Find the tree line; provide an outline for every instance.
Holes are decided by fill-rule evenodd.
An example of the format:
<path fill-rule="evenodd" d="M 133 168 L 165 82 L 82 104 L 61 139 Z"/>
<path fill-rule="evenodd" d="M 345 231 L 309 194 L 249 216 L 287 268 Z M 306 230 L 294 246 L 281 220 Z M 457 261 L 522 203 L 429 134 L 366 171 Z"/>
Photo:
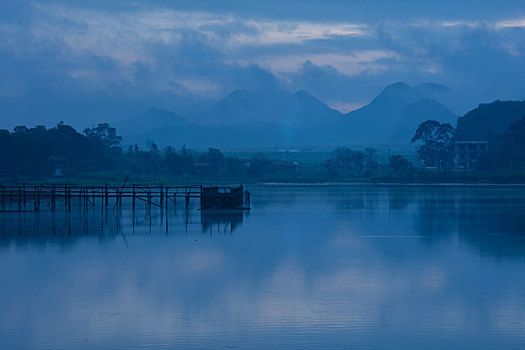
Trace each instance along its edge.
<path fill-rule="evenodd" d="M 443 123 L 433 120 L 427 120 L 419 125 L 410 143 L 417 145 L 417 152 L 421 167 L 415 167 L 405 158 L 401 155 L 391 155 L 386 166 L 379 164 L 375 158 L 376 150 L 367 148 L 364 152 L 342 147 L 335 149 L 332 153 L 332 157 L 323 165 L 334 177 L 347 176 L 366 176 L 371 177 L 378 176 L 384 180 L 395 180 L 408 181 L 425 178 L 425 173 L 430 169 L 435 169 L 439 171 L 437 176 L 430 177 L 436 180 L 446 177 L 446 173 L 450 174 L 455 165 L 455 142 L 457 138 L 457 131 L 451 124 Z M 525 170 L 525 116 L 520 120 L 511 124 L 507 132 L 493 137 L 487 150 L 480 152 L 475 169 L 472 169 L 474 174 L 479 173 L 518 173 Z M 386 179 L 382 174 L 387 174 Z"/>
<path fill-rule="evenodd" d="M 210 148 L 203 154 L 184 146 L 179 150 L 169 146 L 162 150 L 154 143 L 147 149 L 140 149 L 139 145 L 130 146 L 126 151 L 121 148 L 122 138 L 117 135 L 117 130 L 106 123 L 99 124 L 97 127 L 85 129 L 82 134 L 72 127 L 61 122 L 55 127 L 49 129 L 43 126 L 28 128 L 24 126 L 15 127 L 13 131 L 0 130 L 0 177 L 9 180 L 28 179 L 39 179 L 58 176 L 75 177 L 85 173 L 116 171 L 125 171 L 137 174 L 158 175 L 163 174 L 177 176 L 182 175 L 210 177 L 225 176 L 245 176 L 258 177 L 274 173 L 276 168 L 272 161 L 261 155 L 257 155 L 245 161 L 237 157 L 227 157 L 219 149 Z"/>
<path fill-rule="evenodd" d="M 47 129 L 43 126 L 37 126 L 33 128 L 22 126 L 15 127 L 13 131 L 0 130 L 0 176 L 16 179 L 20 177 L 39 178 L 53 176 L 59 171 L 63 171 L 63 175 L 72 176 L 76 174 L 94 169 L 114 169 L 121 154 L 121 149 L 117 146 L 122 139 L 116 135 L 115 130 L 104 123 L 93 129 L 86 129 L 85 134 L 80 134 L 72 127 L 61 122 L 56 127 Z"/>
<path fill-rule="evenodd" d="M 191 177 L 236 177 L 243 176 L 257 178 L 276 174 L 283 165 L 260 154 L 247 159 L 225 156 L 219 149 L 210 148 L 202 154 L 184 146 L 179 150 L 169 146 L 161 150 L 155 143 L 146 149 L 142 149 L 136 144 L 125 150 L 121 148 L 122 139 L 114 128 L 105 123 L 86 129 L 81 133 L 62 122 L 55 127 L 47 129 L 44 125 L 28 128 L 24 126 L 15 127 L 13 131 L 0 130 L 0 177 L 14 180 L 28 178 L 40 179 L 54 176 L 75 177 L 85 173 L 116 171 L 124 171 L 136 174 L 158 175 L 162 174 L 176 176 L 187 175 Z M 388 176 L 392 178 L 409 180 L 414 177 L 417 171 L 407 159 L 400 155 L 391 155 L 387 162 L 380 163 L 376 149 L 355 150 L 345 147 L 340 147 L 333 150 L 330 159 L 319 165 L 319 170 L 326 173 L 327 180 L 340 178 Z M 419 159 L 424 168 L 434 168 L 447 172 L 454 167 L 454 143 L 456 139 L 456 130 L 449 124 L 443 124 L 433 120 L 428 120 L 419 125 L 410 143 L 416 144 Z M 498 136 L 490 146 L 488 151 L 481 154 L 478 161 L 478 170 L 483 172 L 518 171 L 525 170 L 525 117 L 511 125 L 507 133 Z M 295 166 L 287 164 L 291 169 Z"/>

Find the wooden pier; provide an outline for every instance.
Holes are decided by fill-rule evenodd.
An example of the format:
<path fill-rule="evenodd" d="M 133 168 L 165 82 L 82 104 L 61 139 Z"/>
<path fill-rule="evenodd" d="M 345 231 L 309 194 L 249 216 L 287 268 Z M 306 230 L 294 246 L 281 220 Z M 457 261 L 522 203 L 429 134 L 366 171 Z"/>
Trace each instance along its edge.
<path fill-rule="evenodd" d="M 184 201 L 185 209 L 189 208 L 191 199 L 196 198 L 200 200 L 200 210 L 215 209 L 250 209 L 250 193 L 244 190 L 242 185 L 238 187 L 193 185 L 189 186 L 164 186 L 126 185 L 126 180 L 122 186 L 85 186 L 73 184 L 30 184 L 0 185 L 0 212 L 13 212 L 49 210 L 56 211 L 58 203 L 66 211 L 71 211 L 71 204 L 75 201 L 86 210 L 97 207 L 116 210 L 121 207 L 124 200 L 131 205 L 133 212 L 141 202 L 148 209 L 155 207 L 166 209 L 180 200 Z"/>

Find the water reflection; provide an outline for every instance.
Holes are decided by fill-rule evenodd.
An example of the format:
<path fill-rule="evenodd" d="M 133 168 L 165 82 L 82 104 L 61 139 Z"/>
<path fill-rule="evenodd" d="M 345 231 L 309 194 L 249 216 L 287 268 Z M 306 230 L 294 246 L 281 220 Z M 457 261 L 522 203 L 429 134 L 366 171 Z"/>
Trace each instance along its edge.
<path fill-rule="evenodd" d="M 525 188 L 518 186 L 499 187 L 461 186 L 400 186 L 376 187 L 367 190 L 362 187 L 353 187 L 342 191 L 338 188 L 329 188 L 328 200 L 333 206 L 340 217 L 352 221 L 357 229 L 364 223 L 363 231 L 370 231 L 370 220 L 374 220 L 376 225 L 384 224 L 383 230 L 378 230 L 378 234 L 402 235 L 409 232 L 430 245 L 448 239 L 457 234 L 459 239 L 470 244 L 483 255 L 492 254 L 498 257 L 524 256 L 525 252 L 525 220 L 522 214 L 525 210 Z M 351 220 L 351 215 L 359 215 L 362 220 L 365 214 L 367 221 Z M 411 225 L 412 229 L 407 229 L 407 225 Z"/>
<path fill-rule="evenodd" d="M 200 232 L 210 234 L 214 233 L 231 234 L 242 225 L 243 219 L 247 212 L 243 210 L 209 210 L 201 211 L 195 208 L 187 210 L 175 207 L 168 210 L 158 208 L 154 210 L 139 210 L 133 211 L 129 205 L 116 210 L 105 208 L 84 211 L 82 207 L 73 205 L 72 212 L 60 207 L 55 211 L 10 211 L 0 212 L 1 227 L 0 240 L 0 246 L 7 247 L 11 241 L 30 243 L 34 241 L 42 242 L 47 240 L 57 242 L 64 245 L 70 245 L 80 238 L 86 238 L 106 240 L 125 235 L 180 234 L 196 233 L 196 227 L 200 227 Z"/>
<path fill-rule="evenodd" d="M 81 213 L 73 213 L 68 222 L 65 216 L 41 214 L 36 225 L 31 214 L 7 216 L 5 235 L 0 240 L 0 279 L 4 282 L 0 291 L 0 348 L 72 349 L 79 348 L 175 348 L 195 349 L 236 348 L 358 348 L 377 349 L 394 348 L 413 349 L 432 348 L 521 349 L 525 339 L 525 270 L 522 214 L 525 208 L 525 190 L 521 188 L 477 187 L 328 186 L 324 187 L 251 187 L 253 210 L 249 213 L 187 211 L 172 207 L 169 211 L 136 212 L 91 211 L 86 228 Z M 64 241 L 68 249 L 48 243 Z"/>
<path fill-rule="evenodd" d="M 205 210 L 201 212 L 201 222 L 202 232 L 209 232 L 210 236 L 214 231 L 220 234 L 233 233 L 236 229 L 242 225 L 243 219 L 245 214 L 245 210 Z"/>

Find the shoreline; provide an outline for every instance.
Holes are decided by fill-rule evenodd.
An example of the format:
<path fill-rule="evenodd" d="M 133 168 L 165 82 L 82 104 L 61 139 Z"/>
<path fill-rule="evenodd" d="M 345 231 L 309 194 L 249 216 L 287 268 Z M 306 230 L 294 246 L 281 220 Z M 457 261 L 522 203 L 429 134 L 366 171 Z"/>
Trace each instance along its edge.
<path fill-rule="evenodd" d="M 265 186 L 270 187 L 289 186 L 293 187 L 306 186 L 357 186 L 368 186 L 372 187 L 377 186 L 393 186 L 400 187 L 404 186 L 421 187 L 462 187 L 466 186 L 489 187 L 525 187 L 525 183 L 412 183 L 390 182 L 381 182 L 383 183 L 375 182 L 327 182 L 319 183 L 307 182 L 303 183 L 299 182 L 258 182 L 253 185 L 246 185 L 249 186 Z"/>
<path fill-rule="evenodd" d="M 199 179 L 194 181 L 163 181 L 159 183 L 168 186 L 178 185 L 227 186 L 236 186 L 241 185 L 247 187 L 319 187 L 344 186 L 389 187 L 387 186 L 396 187 L 525 187 L 525 182 L 516 183 L 506 182 L 496 183 L 498 182 L 377 182 L 355 181 L 305 182 L 283 181 L 242 181 L 242 179 L 209 179 L 203 180 Z M 122 185 L 122 181 L 100 181 L 94 180 L 62 179 L 65 181 L 30 181 L 0 182 L 0 187 L 4 186 L 28 184 L 29 185 L 73 185 L 96 186 L 110 185 L 117 186 Z M 160 184 L 156 181 L 128 181 L 128 184 L 143 185 Z"/>

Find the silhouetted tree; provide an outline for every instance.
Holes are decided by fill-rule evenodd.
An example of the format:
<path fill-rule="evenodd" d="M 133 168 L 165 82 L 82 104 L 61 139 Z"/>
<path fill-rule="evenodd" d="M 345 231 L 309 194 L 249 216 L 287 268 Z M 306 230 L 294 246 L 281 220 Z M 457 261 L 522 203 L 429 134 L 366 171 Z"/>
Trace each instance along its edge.
<path fill-rule="evenodd" d="M 449 124 L 441 124 L 440 122 L 432 120 L 428 120 L 420 124 L 410 143 L 417 143 L 421 144 L 418 148 L 419 159 L 424 161 L 425 166 L 430 167 L 451 168 L 453 164 L 453 152 L 455 133 L 455 129 Z"/>
<path fill-rule="evenodd" d="M 351 171 L 360 172 L 362 171 L 364 164 L 365 154 L 360 151 L 354 151 L 349 148 L 341 147 L 337 147 L 332 153 L 332 158 L 325 162 L 324 167 L 328 169 L 333 175 L 339 175 L 345 172 Z"/>
<path fill-rule="evenodd" d="M 400 155 L 392 155 L 389 160 L 390 162 L 390 167 L 392 174 L 396 177 L 402 176 L 406 176 L 407 175 L 410 168 L 410 165 L 407 159 L 406 159 Z"/>
<path fill-rule="evenodd" d="M 116 146 L 120 144 L 122 140 L 122 137 L 117 135 L 116 128 L 110 127 L 108 123 L 97 124 L 99 125 L 95 128 L 86 128 L 83 133 L 89 138 L 100 142 L 103 146 L 108 147 Z"/>
<path fill-rule="evenodd" d="M 47 129 L 43 126 L 37 126 L 33 128 L 28 128 L 24 126 L 18 126 L 11 133 L 6 130 L 0 132 L 0 158 L 1 167 L 0 174 L 11 177 L 42 178 L 54 175 L 56 169 L 60 169 L 65 176 L 72 176 L 81 172 L 113 169 L 120 166 L 120 148 L 108 147 L 103 143 L 81 134 L 70 126 L 60 122 L 55 128 Z"/>

